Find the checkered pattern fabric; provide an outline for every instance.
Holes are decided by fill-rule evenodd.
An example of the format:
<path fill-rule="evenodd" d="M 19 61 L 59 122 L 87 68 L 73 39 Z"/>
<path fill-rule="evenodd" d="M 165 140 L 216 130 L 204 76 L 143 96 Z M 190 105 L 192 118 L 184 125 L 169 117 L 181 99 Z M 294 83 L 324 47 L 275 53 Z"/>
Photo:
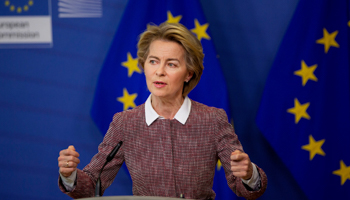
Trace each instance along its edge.
<path fill-rule="evenodd" d="M 125 162 L 132 178 L 134 195 L 149 196 L 179 197 L 183 194 L 185 198 L 198 199 L 215 199 L 215 194 L 212 189 L 216 163 L 220 159 L 226 175 L 228 185 L 238 196 L 242 196 L 248 199 L 255 199 L 262 195 L 267 186 L 267 177 L 263 170 L 257 167 L 261 178 L 261 185 L 259 191 L 249 191 L 240 179 L 232 175 L 230 168 L 230 154 L 237 149 L 244 151 L 231 125 L 228 121 L 224 110 L 206 106 L 191 100 L 192 104 L 190 115 L 185 125 L 176 120 L 164 119 L 158 119 L 148 126 L 145 121 L 145 115 L 144 104 L 133 109 L 115 114 L 103 141 L 99 146 L 99 152 L 94 156 L 89 164 L 82 170 L 78 170 L 76 186 L 72 192 L 66 193 L 74 198 L 78 198 L 94 196 L 95 183 L 100 170 L 105 161 L 108 154 L 119 141 L 123 141 L 123 145 L 115 157 L 105 168 L 101 176 L 102 187 L 103 191 L 111 185 L 120 167 Z M 65 191 L 64 187 L 60 184 L 61 191 Z"/>

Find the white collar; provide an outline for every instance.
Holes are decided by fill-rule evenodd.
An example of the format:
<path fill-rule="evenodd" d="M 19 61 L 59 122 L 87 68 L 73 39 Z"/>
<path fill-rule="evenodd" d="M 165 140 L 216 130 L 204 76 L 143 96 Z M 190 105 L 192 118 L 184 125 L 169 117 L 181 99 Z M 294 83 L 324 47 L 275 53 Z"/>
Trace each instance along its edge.
<path fill-rule="evenodd" d="M 191 103 L 190 99 L 186 96 L 182 105 L 176 114 L 174 118 L 175 119 L 184 125 L 186 122 L 189 116 L 191 108 Z M 145 103 L 145 116 L 147 125 L 149 126 L 157 119 L 164 119 L 164 117 L 160 116 L 153 108 L 151 104 L 151 93 Z"/>

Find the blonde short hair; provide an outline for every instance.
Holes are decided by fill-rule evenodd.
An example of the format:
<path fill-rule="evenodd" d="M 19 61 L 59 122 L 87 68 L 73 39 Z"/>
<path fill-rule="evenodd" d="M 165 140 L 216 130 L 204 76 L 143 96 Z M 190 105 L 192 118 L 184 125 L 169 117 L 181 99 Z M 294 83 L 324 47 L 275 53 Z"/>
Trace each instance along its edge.
<path fill-rule="evenodd" d="M 164 22 L 158 26 L 156 25 L 148 25 L 147 30 L 142 33 L 139 40 L 138 45 L 138 49 L 137 53 L 139 65 L 144 69 L 144 65 L 146 60 L 149 53 L 149 48 L 152 42 L 156 40 L 160 40 L 171 41 L 175 42 L 179 44 L 183 47 L 185 51 L 186 65 L 188 71 L 193 73 L 192 77 L 189 81 L 184 83 L 183 96 L 187 96 L 191 90 L 195 88 L 199 81 L 203 72 L 203 61 L 204 57 L 202 45 L 195 35 L 191 32 L 183 25 L 179 23 L 168 23 Z"/>

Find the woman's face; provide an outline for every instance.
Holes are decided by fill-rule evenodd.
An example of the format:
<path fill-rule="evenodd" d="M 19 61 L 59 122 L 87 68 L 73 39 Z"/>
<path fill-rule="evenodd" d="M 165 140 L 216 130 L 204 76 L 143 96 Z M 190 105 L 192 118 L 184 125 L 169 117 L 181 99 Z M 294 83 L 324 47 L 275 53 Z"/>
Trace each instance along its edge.
<path fill-rule="evenodd" d="M 185 81 L 189 81 L 193 74 L 188 71 L 186 66 L 185 51 L 181 45 L 175 42 L 159 40 L 154 40 L 151 44 L 149 48 L 149 53 L 144 65 L 144 71 L 146 78 L 147 86 L 149 90 L 154 96 L 164 98 L 171 100 L 174 100 L 178 98 L 182 98 L 182 94 L 184 83 Z"/>

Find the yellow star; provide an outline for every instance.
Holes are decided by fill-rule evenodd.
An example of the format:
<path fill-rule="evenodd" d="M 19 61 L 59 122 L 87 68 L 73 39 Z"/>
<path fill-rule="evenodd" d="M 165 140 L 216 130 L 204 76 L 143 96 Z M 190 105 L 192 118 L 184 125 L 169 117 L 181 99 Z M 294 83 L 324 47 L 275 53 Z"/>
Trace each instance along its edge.
<path fill-rule="evenodd" d="M 340 169 L 338 170 L 333 171 L 333 174 L 341 176 L 341 185 L 343 185 L 346 181 L 348 178 L 350 181 L 350 166 L 347 167 L 343 161 L 342 159 L 340 162 Z"/>
<path fill-rule="evenodd" d="M 132 57 L 130 52 L 128 52 L 127 55 L 127 61 L 121 63 L 123 64 L 120 64 L 128 69 L 128 77 L 131 77 L 133 73 L 133 72 L 137 72 L 141 74 L 142 73 L 140 68 L 138 66 L 138 60 L 137 58 L 133 59 L 133 57 Z"/>
<path fill-rule="evenodd" d="M 167 21 L 165 22 L 170 23 L 179 23 L 182 17 L 182 15 L 177 15 L 179 16 L 174 17 L 170 11 L 167 11 Z"/>
<path fill-rule="evenodd" d="M 294 72 L 295 75 L 302 77 L 302 84 L 304 87 L 309 79 L 317 82 L 318 80 L 316 76 L 314 74 L 315 69 L 317 68 L 317 64 L 313 65 L 309 67 L 307 65 L 304 61 L 303 59 L 301 62 L 301 69 Z"/>
<path fill-rule="evenodd" d="M 323 38 L 317 40 L 316 43 L 321 44 L 323 44 L 324 45 L 325 53 L 328 53 L 328 51 L 331 46 L 339 48 L 339 45 L 335 40 L 336 35 L 337 37 L 338 31 L 335 31 L 330 34 L 328 32 L 324 27 L 323 29 Z"/>
<path fill-rule="evenodd" d="M 222 162 L 221 164 L 220 158 L 217 163 L 217 171 L 221 171 L 220 170 L 222 166 Z"/>
<path fill-rule="evenodd" d="M 302 117 L 306 119 L 310 119 L 310 117 L 306 111 L 310 104 L 309 102 L 301 105 L 297 98 L 295 98 L 294 101 L 294 107 L 287 110 L 287 112 L 295 115 L 295 124 L 297 124 L 300 120 Z"/>
<path fill-rule="evenodd" d="M 309 151 L 310 155 L 310 160 L 312 160 L 316 154 L 318 154 L 324 156 L 325 156 L 325 152 L 321 148 L 325 141 L 325 139 L 317 141 L 317 143 L 314 139 L 312 135 L 309 135 L 309 144 L 305 145 L 302 146 L 302 149 Z"/>
<path fill-rule="evenodd" d="M 204 24 L 205 25 L 200 25 L 197 19 L 195 19 L 195 28 L 190 30 L 192 31 L 192 32 L 196 34 L 199 41 L 203 38 L 210 40 L 210 37 L 206 32 L 209 25 L 208 23 Z"/>
<path fill-rule="evenodd" d="M 350 19 L 348 22 L 348 26 L 350 27 Z"/>
<path fill-rule="evenodd" d="M 136 93 L 129 95 L 129 94 L 126 88 L 124 88 L 123 91 L 123 95 L 122 97 L 118 97 L 117 100 L 118 101 L 122 103 L 123 103 L 123 110 L 127 110 L 129 107 L 132 108 L 136 107 L 135 103 L 134 102 L 135 98 L 136 100 L 137 94 L 138 93 Z"/>

